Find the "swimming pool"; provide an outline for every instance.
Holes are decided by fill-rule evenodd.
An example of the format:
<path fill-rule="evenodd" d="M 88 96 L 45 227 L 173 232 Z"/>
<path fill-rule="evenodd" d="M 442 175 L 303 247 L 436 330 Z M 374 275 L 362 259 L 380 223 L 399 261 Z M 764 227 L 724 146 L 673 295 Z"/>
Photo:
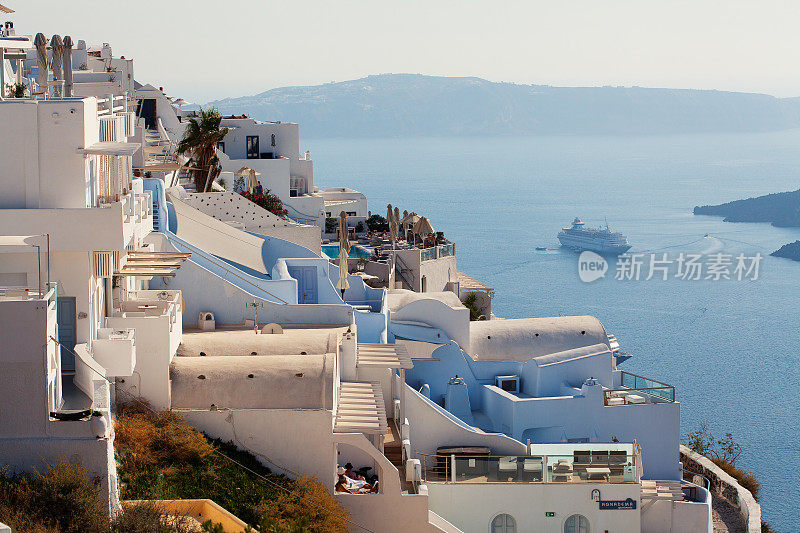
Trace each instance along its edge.
<path fill-rule="evenodd" d="M 357 245 L 351 245 L 349 252 L 349 258 L 364 258 L 368 259 L 372 256 L 371 252 Z M 339 249 L 338 245 L 323 245 L 321 248 L 323 253 L 328 257 L 334 259 L 338 258 L 339 254 Z"/>

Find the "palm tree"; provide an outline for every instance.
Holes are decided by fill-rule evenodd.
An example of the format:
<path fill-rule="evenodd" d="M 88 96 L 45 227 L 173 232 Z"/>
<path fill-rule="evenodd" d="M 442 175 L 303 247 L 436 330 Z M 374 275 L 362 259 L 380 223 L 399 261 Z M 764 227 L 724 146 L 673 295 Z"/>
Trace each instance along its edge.
<path fill-rule="evenodd" d="M 200 109 L 200 117 L 190 119 L 183 137 L 177 147 L 178 153 L 185 154 L 190 153 L 196 165 L 190 171 L 194 181 L 196 192 L 204 192 L 219 172 L 219 161 L 215 150 L 218 142 L 222 141 L 230 129 L 220 127 L 222 117 L 216 108 L 206 110 Z"/>

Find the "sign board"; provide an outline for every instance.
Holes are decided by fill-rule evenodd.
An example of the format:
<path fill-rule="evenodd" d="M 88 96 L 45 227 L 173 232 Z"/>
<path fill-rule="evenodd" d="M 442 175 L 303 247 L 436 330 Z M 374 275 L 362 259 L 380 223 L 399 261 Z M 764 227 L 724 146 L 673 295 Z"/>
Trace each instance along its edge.
<path fill-rule="evenodd" d="M 631 498 L 628 498 L 624 500 L 617 500 L 599 501 L 599 510 L 635 510 L 637 507 L 637 501 Z"/>

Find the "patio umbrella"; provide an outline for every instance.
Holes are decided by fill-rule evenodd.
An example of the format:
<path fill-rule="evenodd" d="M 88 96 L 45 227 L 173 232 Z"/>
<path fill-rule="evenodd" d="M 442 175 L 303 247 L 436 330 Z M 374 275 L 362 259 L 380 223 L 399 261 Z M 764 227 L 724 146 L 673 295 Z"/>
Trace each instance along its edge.
<path fill-rule="evenodd" d="M 63 42 L 62 54 L 63 58 L 63 62 L 62 67 L 64 76 L 64 86 L 63 97 L 72 97 L 73 80 L 72 67 L 72 52 L 73 42 L 70 36 L 65 36 Z"/>
<path fill-rule="evenodd" d="M 239 170 L 235 172 L 235 176 L 244 178 L 246 182 L 246 187 L 251 190 L 259 185 L 257 177 L 261 175 L 260 173 L 249 167 L 243 165 Z"/>
<path fill-rule="evenodd" d="M 400 226 L 404 236 L 407 236 L 408 231 L 413 229 L 421 217 L 415 213 L 417 212 L 412 212 L 410 213 L 406 213 L 400 223 Z"/>
<path fill-rule="evenodd" d="M 387 204 L 387 221 L 390 237 L 393 244 L 396 238 L 396 235 L 394 231 L 394 212 L 391 204 Z"/>
<path fill-rule="evenodd" d="M 50 44 L 52 51 L 51 68 L 53 72 L 54 81 L 64 81 L 62 66 L 63 64 L 62 59 L 63 39 L 57 34 L 51 38 Z M 60 97 L 62 94 L 62 88 L 61 84 L 54 85 L 53 94 L 54 97 Z"/>
<path fill-rule="evenodd" d="M 42 33 L 37 33 L 34 42 L 37 51 L 38 87 L 39 85 L 38 91 L 47 95 L 48 65 L 48 60 L 46 47 L 47 45 L 47 40 Z"/>
<path fill-rule="evenodd" d="M 341 291 L 343 301 L 345 292 L 350 287 L 347 279 L 348 270 L 347 266 L 348 264 L 350 244 L 348 237 L 347 215 L 343 210 L 340 214 L 339 225 L 339 276 L 336 287 Z"/>
<path fill-rule="evenodd" d="M 395 210 L 399 211 L 396 207 L 393 211 L 392 204 L 387 204 L 387 220 L 390 237 L 393 251 L 392 256 L 392 262 L 390 266 L 389 279 L 389 288 L 395 288 L 394 276 L 395 272 L 394 254 L 394 250 L 396 246 L 397 234 L 397 221 L 395 217 Z"/>
<path fill-rule="evenodd" d="M 418 220 L 414 226 L 413 231 L 414 235 L 420 235 L 424 241 L 427 236 L 434 233 L 434 229 L 426 217 L 423 216 Z"/>

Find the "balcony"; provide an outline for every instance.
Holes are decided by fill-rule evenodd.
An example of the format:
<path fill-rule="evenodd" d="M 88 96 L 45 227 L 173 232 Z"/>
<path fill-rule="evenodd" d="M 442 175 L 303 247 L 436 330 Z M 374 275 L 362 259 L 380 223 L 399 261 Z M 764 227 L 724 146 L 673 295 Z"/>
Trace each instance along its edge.
<path fill-rule="evenodd" d="M 675 391 L 674 386 L 624 371 L 620 371 L 619 386 L 612 389 L 607 389 L 603 391 L 605 406 L 612 406 L 633 405 L 651 403 L 675 403 Z"/>
<path fill-rule="evenodd" d="M 520 456 L 505 456 L 489 455 L 488 448 L 474 447 L 453 447 L 449 449 L 440 448 L 437 454 L 416 453 L 416 457 L 420 460 L 423 481 L 427 483 L 561 483 L 597 483 L 632 484 L 639 483 L 641 470 L 641 459 L 634 445 L 618 443 L 594 443 L 581 445 L 581 449 L 575 449 L 575 444 L 531 445 L 530 455 Z M 571 449 L 572 453 L 567 454 L 565 448 Z"/>
<path fill-rule="evenodd" d="M 420 251 L 420 261 L 422 262 L 455 255 L 455 243 L 448 243 L 450 244 L 445 244 L 422 249 Z"/>
<path fill-rule="evenodd" d="M 140 290 L 128 294 L 127 299 L 113 302 L 115 308 L 113 316 L 107 317 L 105 326 L 116 330 L 135 329 L 139 353 L 141 360 L 143 354 L 147 354 L 148 358 L 164 356 L 171 361 L 176 352 L 182 336 L 182 300 L 180 291 L 172 290 L 159 291 L 155 290 Z"/>
<path fill-rule="evenodd" d="M 101 328 L 98 332 L 98 338 L 92 342 L 92 352 L 95 360 L 99 362 L 105 369 L 108 376 L 129 376 L 133 374 L 136 361 L 135 329 L 123 329 Z"/>

